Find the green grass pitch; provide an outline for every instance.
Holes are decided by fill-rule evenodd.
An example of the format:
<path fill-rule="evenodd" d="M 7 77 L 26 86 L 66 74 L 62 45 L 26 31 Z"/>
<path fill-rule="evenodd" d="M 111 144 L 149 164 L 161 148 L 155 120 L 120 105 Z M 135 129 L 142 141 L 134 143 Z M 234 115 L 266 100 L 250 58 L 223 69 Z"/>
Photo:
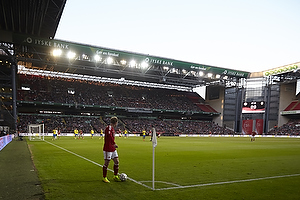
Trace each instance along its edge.
<path fill-rule="evenodd" d="M 250 138 L 199 137 L 195 138 L 164 137 L 158 138 L 158 145 L 155 149 L 155 191 L 152 190 L 152 144 L 147 137 L 145 142 L 141 137 L 115 138 L 119 146 L 118 151 L 120 162 L 120 173 L 126 173 L 130 179 L 125 182 L 113 182 L 112 178 L 113 174 L 110 170 L 107 177 L 112 181 L 108 184 L 102 182 L 102 173 L 103 155 L 102 150 L 103 140 L 96 137 L 92 139 L 88 137 L 79 140 L 72 137 L 63 137 L 53 142 L 50 137 L 45 137 L 45 141 L 28 141 L 32 156 L 45 192 L 46 199 L 103 199 L 107 200 L 126 199 L 130 200 L 137 199 L 190 199 L 231 199 L 300 199 L 300 140 L 291 138 L 257 138 L 255 142 L 250 142 Z M 113 168 L 113 162 L 111 161 L 109 168 Z"/>

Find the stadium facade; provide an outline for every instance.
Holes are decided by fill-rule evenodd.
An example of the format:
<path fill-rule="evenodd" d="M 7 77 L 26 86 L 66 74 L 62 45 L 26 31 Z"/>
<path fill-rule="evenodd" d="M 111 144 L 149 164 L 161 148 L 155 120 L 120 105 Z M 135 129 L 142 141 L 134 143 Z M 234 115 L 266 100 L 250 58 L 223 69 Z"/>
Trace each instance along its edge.
<path fill-rule="evenodd" d="M 2 10 L 0 14 L 1 25 L 0 30 L 1 98 L 0 121 L 1 130 L 18 131 L 18 119 L 22 116 L 54 116 L 61 115 L 65 117 L 93 115 L 103 118 L 115 115 L 125 119 L 145 119 L 207 121 L 212 121 L 219 126 L 237 133 L 250 134 L 254 131 L 260 134 L 265 134 L 275 127 L 280 127 L 291 119 L 299 119 L 300 107 L 299 95 L 300 79 L 299 71 L 300 63 L 295 63 L 261 72 L 254 73 L 212 66 L 126 51 L 53 39 L 66 1 L 52 1 L 48 4 L 30 4 L 34 1 L 13 1 L 1 2 Z M 125 91 L 133 94 L 137 89 L 142 91 L 141 96 L 132 95 L 131 98 L 141 98 L 149 102 L 143 106 L 141 101 L 135 104 L 126 104 L 119 101 L 114 87 L 99 95 L 106 96 L 105 103 L 111 98 L 115 99 L 112 104 L 96 103 L 80 99 L 74 100 L 79 90 L 60 81 L 72 98 L 72 101 L 65 102 L 56 100 L 43 99 L 27 97 L 34 94 L 33 88 L 40 93 L 34 95 L 39 96 L 53 90 L 54 85 L 59 92 L 59 86 L 55 86 L 55 82 L 47 81 L 52 84 L 46 88 L 41 85 L 25 84 L 28 77 L 39 77 L 60 78 L 68 81 L 73 80 L 82 80 L 89 84 L 97 82 L 103 87 L 109 88 L 106 83 L 118 85 Z M 150 103 L 150 96 L 160 92 L 164 99 L 168 98 L 179 105 L 161 107 L 157 105 L 152 107 L 154 100 Z M 45 14 L 39 17 L 39 9 L 45 10 Z M 200 88 L 201 94 L 194 92 L 195 88 Z M 82 90 L 79 95 L 83 98 L 85 92 Z M 29 12 L 33 12 L 37 15 L 25 15 Z M 125 101 L 131 101 L 128 94 Z M 128 90 L 131 85 L 135 91 Z M 44 80 L 38 80 L 42 85 Z M 150 88 L 148 94 L 145 88 Z M 186 103 L 181 99 L 186 97 Z"/>

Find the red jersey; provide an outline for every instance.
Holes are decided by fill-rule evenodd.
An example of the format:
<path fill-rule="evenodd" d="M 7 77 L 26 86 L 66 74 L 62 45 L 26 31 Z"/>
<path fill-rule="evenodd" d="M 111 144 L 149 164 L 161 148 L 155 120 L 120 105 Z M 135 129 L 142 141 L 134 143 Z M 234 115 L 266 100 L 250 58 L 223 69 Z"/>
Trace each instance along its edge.
<path fill-rule="evenodd" d="M 114 152 L 116 149 L 114 145 L 115 145 L 115 140 L 114 142 L 115 136 L 115 132 L 114 128 L 110 125 L 106 127 L 105 131 L 104 144 L 103 151 L 112 152 Z"/>

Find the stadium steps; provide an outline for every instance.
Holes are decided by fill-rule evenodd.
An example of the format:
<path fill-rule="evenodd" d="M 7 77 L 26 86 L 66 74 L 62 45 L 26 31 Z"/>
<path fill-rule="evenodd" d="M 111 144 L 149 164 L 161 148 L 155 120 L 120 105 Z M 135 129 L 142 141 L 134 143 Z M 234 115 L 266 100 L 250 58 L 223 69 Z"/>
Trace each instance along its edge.
<path fill-rule="evenodd" d="M 108 124 L 104 121 L 102 115 L 100 118 L 100 123 L 104 125 L 105 128 L 107 125 Z"/>
<path fill-rule="evenodd" d="M 300 101 L 294 101 L 290 103 L 284 110 L 285 111 L 300 110 Z"/>
<path fill-rule="evenodd" d="M 208 112 L 219 113 L 209 105 L 204 103 L 203 99 L 200 97 L 194 94 L 191 94 L 187 96 L 189 99 L 203 111 L 206 112 Z"/>
<path fill-rule="evenodd" d="M 300 102 L 299 100 L 295 106 L 294 106 L 293 110 L 300 110 Z"/>

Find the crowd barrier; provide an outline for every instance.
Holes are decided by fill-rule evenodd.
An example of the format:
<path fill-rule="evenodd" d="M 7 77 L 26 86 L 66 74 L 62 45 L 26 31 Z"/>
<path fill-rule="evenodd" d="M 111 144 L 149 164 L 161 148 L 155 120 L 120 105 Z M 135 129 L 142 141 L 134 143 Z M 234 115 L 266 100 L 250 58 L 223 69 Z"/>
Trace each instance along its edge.
<path fill-rule="evenodd" d="M 0 137 L 0 151 L 9 143 L 12 141 L 13 137 L 13 135 L 5 135 L 7 136 Z"/>
<path fill-rule="evenodd" d="M 54 133 L 46 133 L 42 134 L 34 133 L 20 133 L 19 136 L 40 136 L 38 135 L 51 136 L 52 138 L 53 134 Z M 74 133 L 61 133 L 60 136 L 70 136 L 74 137 Z M 91 134 L 89 133 L 84 133 L 83 136 L 87 137 L 91 137 Z M 140 134 L 129 134 L 127 135 L 131 137 L 134 136 L 140 136 Z M 97 133 L 93 135 L 95 136 L 98 137 L 96 136 L 100 137 L 100 134 Z M 121 136 L 119 134 L 115 134 L 116 138 L 117 137 Z M 124 135 L 125 134 L 121 135 L 124 136 Z"/>
<path fill-rule="evenodd" d="M 176 136 L 183 137 L 251 137 L 251 135 L 247 135 L 239 134 L 234 135 L 216 134 L 180 134 Z M 266 137 L 287 138 L 300 138 L 300 135 L 255 135 L 255 137 Z M 25 133 L 21 133 L 18 135 L 23 136 L 39 136 L 39 134 Z M 61 136 L 73 136 L 74 138 L 74 134 L 72 133 L 61 133 L 60 137 Z M 136 136 L 141 136 L 141 134 L 128 134 L 129 137 Z M 53 136 L 53 134 L 51 133 L 45 133 L 42 135 L 47 136 Z M 84 136 L 88 137 L 92 135 L 89 133 L 84 133 Z M 95 136 L 99 136 L 101 135 L 97 133 L 93 135 Z M 116 137 L 119 137 L 119 134 L 115 134 Z M 125 134 L 121 135 L 124 136 L 124 135 Z"/>
<path fill-rule="evenodd" d="M 241 135 L 243 134 L 239 135 L 219 135 L 209 134 L 205 135 L 201 134 L 182 134 L 178 136 L 181 137 L 251 137 L 251 135 Z M 300 136 L 298 135 L 255 135 L 255 137 L 260 137 L 275 138 L 273 137 L 280 138 L 300 138 Z"/>

